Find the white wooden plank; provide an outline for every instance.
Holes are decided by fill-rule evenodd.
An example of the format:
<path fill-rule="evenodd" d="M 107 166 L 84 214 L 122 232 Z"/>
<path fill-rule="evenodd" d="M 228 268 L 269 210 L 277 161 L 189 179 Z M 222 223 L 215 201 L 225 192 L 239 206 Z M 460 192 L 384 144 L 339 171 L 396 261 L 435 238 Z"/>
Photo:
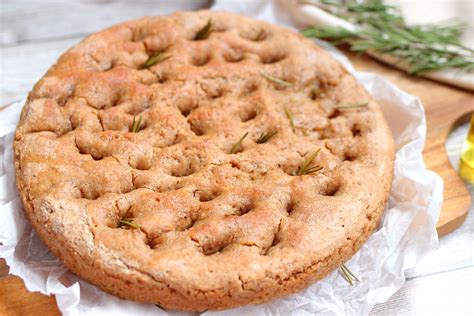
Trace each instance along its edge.
<path fill-rule="evenodd" d="M 474 267 L 467 268 L 436 274 L 414 279 L 407 281 L 405 285 L 385 303 L 376 305 L 370 314 L 373 316 L 408 315 L 427 315 L 431 316 L 436 315 L 474 315 Z"/>
<path fill-rule="evenodd" d="M 0 5 L 0 45 L 11 45 L 23 41 L 54 39 L 88 34 L 120 22 L 149 15 L 161 15 L 170 13 L 177 10 L 192 10 L 209 6 L 211 2 L 210 0 L 163 0 L 159 1 L 147 0 L 137 0 L 133 1 L 121 0 L 64 0 L 60 1 L 49 0 L 45 1 L 29 0 L 15 0 L 5 1 L 1 0 Z"/>
<path fill-rule="evenodd" d="M 55 62 L 60 55 L 70 47 L 77 43 L 81 38 L 70 39 L 40 43 L 32 43 L 19 45 L 11 47 L 0 48 L 0 106 L 25 97 L 32 87 Z"/>

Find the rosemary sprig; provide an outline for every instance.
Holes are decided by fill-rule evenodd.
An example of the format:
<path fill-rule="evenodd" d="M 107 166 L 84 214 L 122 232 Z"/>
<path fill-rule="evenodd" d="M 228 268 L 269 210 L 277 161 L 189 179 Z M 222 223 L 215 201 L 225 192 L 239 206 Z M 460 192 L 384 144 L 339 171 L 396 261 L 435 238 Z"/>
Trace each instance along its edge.
<path fill-rule="evenodd" d="M 206 25 L 200 30 L 198 32 L 195 36 L 194 40 L 203 40 L 208 38 L 212 31 L 212 28 L 214 23 L 212 19 L 209 19 Z"/>
<path fill-rule="evenodd" d="M 149 56 L 149 57 L 141 67 L 143 69 L 148 68 L 154 65 L 170 58 L 171 56 L 163 54 L 165 53 L 161 51 L 156 51 Z"/>
<path fill-rule="evenodd" d="M 130 132 L 135 133 L 139 132 L 141 129 L 141 125 L 142 119 L 141 114 L 138 119 L 139 120 L 136 120 L 136 116 L 134 114 L 133 118 L 132 125 L 130 129 Z"/>
<path fill-rule="evenodd" d="M 289 109 L 285 107 L 284 110 L 285 114 L 287 117 L 289 121 L 293 132 L 295 132 L 295 128 L 296 128 L 294 123 L 294 119 L 292 114 L 290 110 Z"/>
<path fill-rule="evenodd" d="M 278 133 L 278 130 L 273 130 L 275 131 L 267 132 L 262 132 L 260 136 L 259 137 L 256 142 L 259 144 L 262 144 L 267 142 L 272 138 Z"/>
<path fill-rule="evenodd" d="M 452 68 L 467 72 L 474 72 L 474 50 L 461 44 L 460 38 L 465 29 L 466 25 L 458 23 L 431 25 L 433 24 L 411 26 L 407 25 L 398 7 L 385 4 L 383 0 L 365 0 L 361 1 L 351 0 L 322 0 L 310 2 L 358 26 L 354 32 L 342 28 L 325 26 L 308 28 L 301 33 L 306 36 L 325 39 L 335 44 L 345 43 L 350 45 L 352 51 L 363 52 L 371 51 L 392 56 L 406 63 L 409 67 L 409 73 L 417 75 L 432 71 Z"/>
<path fill-rule="evenodd" d="M 281 79 L 275 77 L 269 74 L 264 71 L 262 71 L 261 74 L 264 78 L 268 80 L 276 83 L 281 86 L 286 87 L 291 87 L 292 85 L 291 83 Z"/>
<path fill-rule="evenodd" d="M 119 227 L 128 226 L 134 229 L 140 229 L 141 226 L 139 224 L 135 223 L 134 224 L 133 218 L 122 218 L 124 219 L 120 219 L 119 223 Z"/>
<path fill-rule="evenodd" d="M 305 175 L 319 171 L 324 168 L 322 166 L 318 165 L 310 167 L 311 164 L 315 158 L 319 153 L 321 149 L 319 147 L 316 151 L 306 158 L 302 165 L 299 168 L 296 173 L 296 175 L 300 176 L 301 175 Z"/>
<path fill-rule="evenodd" d="M 229 152 L 231 154 L 236 154 L 239 150 L 242 144 L 243 140 L 247 137 L 249 133 L 247 131 L 232 147 Z"/>
<path fill-rule="evenodd" d="M 355 282 L 360 282 L 356 275 L 355 275 L 343 264 L 339 268 L 342 273 L 343 278 L 352 286 L 353 286 Z"/>
<path fill-rule="evenodd" d="M 338 104 L 335 108 L 339 110 L 350 109 L 356 108 L 360 108 L 368 106 L 368 101 L 366 101 L 362 102 L 353 104 Z"/>

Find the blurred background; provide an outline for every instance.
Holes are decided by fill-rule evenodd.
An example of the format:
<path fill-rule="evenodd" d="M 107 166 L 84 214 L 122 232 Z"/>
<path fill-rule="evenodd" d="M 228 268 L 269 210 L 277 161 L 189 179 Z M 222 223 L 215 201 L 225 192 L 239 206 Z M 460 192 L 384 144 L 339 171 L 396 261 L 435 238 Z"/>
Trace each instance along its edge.
<path fill-rule="evenodd" d="M 62 52 L 76 43 L 86 35 L 120 22 L 149 15 L 156 15 L 165 14 L 178 10 L 193 10 L 212 6 L 213 0 L 138 0 L 132 1 L 118 0 L 0 0 L 0 67 L 1 71 L 0 86 L 0 105 L 22 98 Z M 474 48 L 474 0 L 405 0 L 395 1 L 385 1 L 401 5 L 403 14 L 409 23 L 433 23 L 446 20 L 463 21 L 469 25 L 463 39 L 465 43 Z"/>
<path fill-rule="evenodd" d="M 48 40 L 60 37 L 67 37 L 84 35 L 90 33 L 119 22 L 148 15 L 165 14 L 178 10 L 190 10 L 208 7 L 212 5 L 212 0 L 101 0 L 9 0 L 0 0 L 0 45 L 13 45 L 20 42 L 35 40 Z M 401 6 L 404 15 L 408 23 L 433 23 L 448 20 L 463 21 L 471 25 L 463 39 L 472 46 L 474 42 L 474 0 L 390 0 L 385 3 L 395 3 Z"/>

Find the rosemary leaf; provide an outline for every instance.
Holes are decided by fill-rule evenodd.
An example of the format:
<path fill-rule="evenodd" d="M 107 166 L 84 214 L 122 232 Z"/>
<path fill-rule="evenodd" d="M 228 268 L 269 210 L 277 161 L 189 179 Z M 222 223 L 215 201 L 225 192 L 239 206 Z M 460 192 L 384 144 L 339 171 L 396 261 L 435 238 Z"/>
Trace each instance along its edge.
<path fill-rule="evenodd" d="M 338 44 L 344 40 L 353 36 L 356 34 L 340 27 L 328 27 L 322 26 L 320 27 L 315 27 L 306 29 L 300 32 L 306 37 L 311 37 L 316 38 L 329 39 L 334 44 Z"/>
<path fill-rule="evenodd" d="M 194 40 L 203 40 L 208 38 L 212 31 L 212 27 L 214 23 L 212 20 L 213 19 L 209 19 L 207 23 L 195 36 Z"/>
<path fill-rule="evenodd" d="M 347 272 L 355 281 L 360 282 L 360 281 L 357 276 L 350 271 L 345 265 L 343 265 Z"/>
<path fill-rule="evenodd" d="M 284 110 L 285 114 L 287 117 L 289 121 L 293 132 L 295 132 L 295 127 L 294 120 L 293 116 L 291 112 L 288 108 L 285 107 Z"/>
<path fill-rule="evenodd" d="M 149 56 L 149 57 L 141 67 L 143 69 L 148 68 L 154 65 L 170 58 L 172 56 L 166 55 L 161 51 L 157 51 L 153 53 Z"/>
<path fill-rule="evenodd" d="M 300 174 L 299 175 L 311 174 L 312 173 L 319 171 L 323 169 L 323 167 L 318 165 L 318 166 L 311 167 L 306 169 Z"/>
<path fill-rule="evenodd" d="M 368 101 L 364 101 L 364 102 L 352 104 L 338 104 L 336 107 L 336 109 L 341 110 L 347 109 L 360 108 L 368 106 Z"/>
<path fill-rule="evenodd" d="M 286 87 L 291 87 L 292 85 L 291 83 L 281 79 L 275 77 L 269 74 L 264 71 L 262 71 L 261 74 L 264 78 L 268 80 L 276 83 L 281 86 Z"/>
<path fill-rule="evenodd" d="M 354 285 L 354 283 L 351 277 L 348 273 L 344 265 L 343 264 L 340 268 L 340 270 L 342 273 L 343 278 L 352 286 Z"/>
<path fill-rule="evenodd" d="M 140 229 L 140 225 L 136 223 L 133 222 L 133 218 L 122 218 L 124 219 L 120 219 L 119 223 L 119 227 L 128 226 L 134 229 Z"/>
<path fill-rule="evenodd" d="M 468 73 L 474 72 L 474 50 L 461 44 L 461 36 L 467 26 L 461 23 L 444 23 L 420 25 L 407 25 L 398 7 L 385 4 L 383 0 L 316 0 L 312 1 L 306 0 L 305 4 L 315 5 L 335 15 L 348 21 L 356 26 L 356 30 L 352 32 L 339 27 L 321 26 L 312 27 L 302 31 L 303 36 L 325 39 L 335 44 L 348 44 L 352 51 L 361 52 L 369 51 L 378 53 L 391 55 L 409 66 L 408 73 L 415 75 L 451 68 Z"/>
<path fill-rule="evenodd" d="M 353 286 L 355 282 L 359 282 L 361 281 L 343 264 L 339 268 L 342 273 L 343 278 L 352 286 Z"/>
<path fill-rule="evenodd" d="M 306 158 L 302 165 L 301 165 L 296 173 L 296 175 L 301 176 L 299 175 L 304 175 L 316 172 L 321 170 L 323 167 L 319 165 L 314 166 L 310 167 L 311 164 L 315 158 L 319 153 L 321 149 L 319 147 L 316 151 Z"/>
<path fill-rule="evenodd" d="M 267 132 L 262 132 L 260 136 L 257 141 L 257 143 L 262 144 L 267 142 L 272 138 L 278 133 L 278 130 L 273 130 L 275 131 Z"/>
<path fill-rule="evenodd" d="M 135 114 L 133 117 L 132 125 L 130 129 L 130 132 L 135 133 L 139 132 L 141 129 L 141 125 L 142 119 L 141 114 L 138 119 L 137 121 Z"/>
<path fill-rule="evenodd" d="M 242 144 L 243 140 L 247 137 L 249 133 L 247 131 L 238 141 L 238 142 L 234 144 L 229 152 L 231 154 L 236 154 L 239 150 Z"/>

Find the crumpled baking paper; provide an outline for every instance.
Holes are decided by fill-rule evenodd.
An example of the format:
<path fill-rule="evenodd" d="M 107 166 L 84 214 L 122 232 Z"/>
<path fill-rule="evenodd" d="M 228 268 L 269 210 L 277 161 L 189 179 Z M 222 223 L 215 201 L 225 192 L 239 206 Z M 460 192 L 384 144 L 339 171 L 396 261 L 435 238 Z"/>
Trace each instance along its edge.
<path fill-rule="evenodd" d="M 346 58 L 333 48 L 328 47 L 336 58 L 348 69 L 380 104 L 395 139 L 396 148 L 395 171 L 391 195 L 380 227 L 346 265 L 362 280 L 352 287 L 335 271 L 322 280 L 297 294 L 265 304 L 249 306 L 218 312 L 205 312 L 206 315 L 307 315 L 318 313 L 329 315 L 367 315 L 376 303 L 384 302 L 404 284 L 404 271 L 412 267 L 429 251 L 437 246 L 437 235 L 435 227 L 442 204 L 443 181 L 437 174 L 425 169 L 421 154 L 425 139 L 426 125 L 423 107 L 417 98 L 401 91 L 394 85 L 375 74 L 356 72 Z M 22 278 L 28 290 L 40 292 L 47 295 L 54 294 L 59 308 L 64 315 L 101 315 L 105 314 L 122 315 L 177 315 L 181 313 L 165 311 L 152 304 L 142 304 L 120 299 L 106 293 L 69 272 L 56 257 L 52 255 L 40 240 L 25 217 L 14 183 L 14 172 L 12 146 L 13 134 L 24 100 L 11 105 L 0 113 L 0 160 L 1 164 L 0 185 L 0 244 L 0 257 L 5 258 L 10 268 L 10 273 Z M 216 1 L 214 8 L 244 14 L 291 27 L 289 18 L 271 1 L 242 1 Z"/>

